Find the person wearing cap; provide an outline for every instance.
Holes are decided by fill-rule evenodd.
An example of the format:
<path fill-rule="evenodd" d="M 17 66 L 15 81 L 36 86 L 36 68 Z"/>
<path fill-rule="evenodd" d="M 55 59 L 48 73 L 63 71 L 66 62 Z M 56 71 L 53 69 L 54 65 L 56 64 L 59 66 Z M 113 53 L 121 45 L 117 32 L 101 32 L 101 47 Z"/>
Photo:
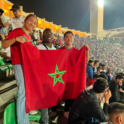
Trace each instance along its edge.
<path fill-rule="evenodd" d="M 20 6 L 16 4 L 15 4 L 11 7 L 13 8 L 9 10 L 12 11 L 13 11 L 14 17 L 9 19 L 6 23 L 3 21 L 2 16 L 0 16 L 0 24 L 4 27 L 6 27 L 10 25 L 12 26 L 12 30 L 14 30 L 14 29 L 23 27 L 24 22 L 25 18 L 20 15 L 20 10 L 21 12 L 20 7 Z"/>
<path fill-rule="evenodd" d="M 5 36 L 7 32 L 8 28 L 8 25 L 7 27 L 3 27 L 0 23 L 0 33 L 4 35 Z M 0 9 L 0 16 L 4 23 L 8 22 L 7 21 L 7 20 L 3 14 L 4 12 L 4 10 Z"/>

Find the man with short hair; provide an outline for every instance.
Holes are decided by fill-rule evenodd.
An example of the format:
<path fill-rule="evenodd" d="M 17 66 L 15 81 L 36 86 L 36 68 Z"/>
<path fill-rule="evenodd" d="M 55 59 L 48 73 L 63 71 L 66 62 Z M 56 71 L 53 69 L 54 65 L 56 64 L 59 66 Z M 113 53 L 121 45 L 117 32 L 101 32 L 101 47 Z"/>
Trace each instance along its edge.
<path fill-rule="evenodd" d="M 93 89 L 89 90 L 87 90 L 81 91 L 83 92 L 77 97 L 72 106 L 71 109 L 68 120 L 68 124 L 86 124 L 86 123 L 89 119 L 93 117 L 97 119 L 101 122 L 107 122 L 109 119 L 108 114 L 107 110 L 108 112 L 108 107 L 109 99 L 111 96 L 111 92 L 108 90 L 107 89 L 108 85 L 107 80 L 103 79 L 104 78 L 99 78 L 99 80 L 98 78 L 94 84 Z M 102 109 L 100 105 L 100 101 L 99 103 L 98 98 L 101 93 L 105 93 L 105 99 L 104 108 Z"/>
<path fill-rule="evenodd" d="M 3 21 L 2 16 L 0 16 L 0 24 L 4 27 L 6 27 L 10 25 L 12 26 L 12 30 L 14 30 L 14 29 L 23 27 L 24 22 L 25 18 L 20 15 L 21 9 L 20 11 L 20 6 L 16 4 L 15 4 L 11 7 L 13 8 L 9 10 L 12 11 L 13 11 L 14 17 L 9 19 L 6 23 Z"/>
<path fill-rule="evenodd" d="M 124 104 L 115 102 L 113 103 L 111 103 L 108 108 L 109 120 L 110 124 L 112 123 L 113 124 L 124 124 Z"/>
<path fill-rule="evenodd" d="M 106 73 L 105 67 L 106 69 L 106 67 L 103 63 L 102 65 L 102 70 L 101 71 Z"/>
<path fill-rule="evenodd" d="M 46 28 L 43 33 L 43 40 L 42 44 L 38 45 L 37 46 L 38 49 L 41 50 L 56 50 L 56 49 L 52 43 L 53 37 L 53 32 L 50 30 L 52 29 Z M 47 109 L 43 109 L 39 110 L 41 111 L 41 120 L 42 124 L 48 124 L 49 117 L 48 114 L 48 109 L 46 108 Z"/>
<path fill-rule="evenodd" d="M 93 84 L 94 84 L 93 73 L 93 68 L 92 67 L 94 63 L 93 60 L 89 60 L 89 62 L 86 69 L 86 72 L 88 76 L 87 77 L 87 86 L 89 86 Z"/>
<path fill-rule="evenodd" d="M 123 76 L 121 75 L 117 75 L 114 82 L 114 80 L 113 80 L 110 82 L 109 87 L 110 90 L 112 94 L 112 97 L 111 97 L 109 102 L 112 103 L 112 102 L 116 102 L 120 101 L 121 97 L 121 93 L 124 93 L 124 92 L 121 88 L 123 79 Z"/>
<path fill-rule="evenodd" d="M 97 72 L 97 68 L 99 65 L 99 61 L 97 60 L 95 60 L 93 70 L 95 74 Z"/>
<path fill-rule="evenodd" d="M 8 28 L 8 25 L 7 27 L 3 27 L 0 23 L 0 33 L 4 35 L 5 36 L 7 32 Z M 7 21 L 6 17 L 3 15 L 4 11 L 5 10 L 0 9 L 0 16 L 5 24 Z"/>
<path fill-rule="evenodd" d="M 112 76 L 111 72 L 112 74 L 112 69 L 110 68 L 108 68 L 108 72 L 107 70 L 106 74 L 108 78 L 108 83 L 112 80 Z"/>

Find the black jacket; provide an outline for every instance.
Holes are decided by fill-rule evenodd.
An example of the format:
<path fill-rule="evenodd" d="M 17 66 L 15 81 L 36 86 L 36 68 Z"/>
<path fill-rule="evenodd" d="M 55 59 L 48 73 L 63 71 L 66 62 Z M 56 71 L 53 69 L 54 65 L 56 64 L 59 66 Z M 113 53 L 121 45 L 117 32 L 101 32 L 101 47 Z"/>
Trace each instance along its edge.
<path fill-rule="evenodd" d="M 119 91 L 120 87 L 118 83 L 113 80 L 109 83 L 109 88 L 110 90 L 112 95 L 109 101 L 110 103 L 114 102 L 118 102 L 120 99 L 120 92 Z"/>
<path fill-rule="evenodd" d="M 69 114 L 68 123 L 69 124 L 85 124 L 87 120 L 91 119 L 91 117 L 93 117 L 97 119 L 102 122 L 107 122 L 109 119 L 107 111 L 108 111 L 108 104 L 105 103 L 104 106 L 104 108 L 102 109 L 95 93 L 92 89 L 90 90 L 84 90 L 77 98 L 74 102 L 71 108 L 71 110 Z"/>
<path fill-rule="evenodd" d="M 124 100 L 124 93 L 120 92 L 120 99 Z M 124 91 L 124 81 L 122 85 L 120 88 Z"/>

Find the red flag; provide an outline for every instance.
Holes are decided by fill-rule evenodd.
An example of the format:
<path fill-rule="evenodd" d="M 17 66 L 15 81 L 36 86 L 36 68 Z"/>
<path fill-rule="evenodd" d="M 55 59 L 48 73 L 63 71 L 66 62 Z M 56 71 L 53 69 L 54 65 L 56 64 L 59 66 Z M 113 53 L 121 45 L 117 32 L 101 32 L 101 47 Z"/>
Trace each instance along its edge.
<path fill-rule="evenodd" d="M 28 114 L 31 110 L 35 110 L 43 108 L 48 108 L 54 106 L 67 99 L 74 99 L 85 89 L 86 81 L 86 48 L 84 47 L 80 50 L 75 50 L 77 49 L 73 48 L 70 50 L 66 49 L 54 50 L 39 50 L 35 47 L 32 46 L 27 43 L 21 45 L 22 56 L 23 62 L 25 80 L 26 94 L 26 111 Z"/>

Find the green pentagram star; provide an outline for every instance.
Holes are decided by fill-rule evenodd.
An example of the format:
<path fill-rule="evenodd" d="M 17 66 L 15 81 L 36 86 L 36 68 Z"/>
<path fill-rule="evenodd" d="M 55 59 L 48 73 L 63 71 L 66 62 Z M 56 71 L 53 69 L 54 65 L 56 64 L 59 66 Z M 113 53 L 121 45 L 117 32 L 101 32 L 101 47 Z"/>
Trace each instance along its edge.
<path fill-rule="evenodd" d="M 67 71 L 63 71 L 59 72 L 58 66 L 56 64 L 55 73 L 47 74 L 50 76 L 54 78 L 53 88 L 55 86 L 58 81 L 63 84 L 64 84 L 64 82 L 62 78 L 63 74 Z M 60 75 L 59 76 L 57 79 L 56 75 Z"/>

